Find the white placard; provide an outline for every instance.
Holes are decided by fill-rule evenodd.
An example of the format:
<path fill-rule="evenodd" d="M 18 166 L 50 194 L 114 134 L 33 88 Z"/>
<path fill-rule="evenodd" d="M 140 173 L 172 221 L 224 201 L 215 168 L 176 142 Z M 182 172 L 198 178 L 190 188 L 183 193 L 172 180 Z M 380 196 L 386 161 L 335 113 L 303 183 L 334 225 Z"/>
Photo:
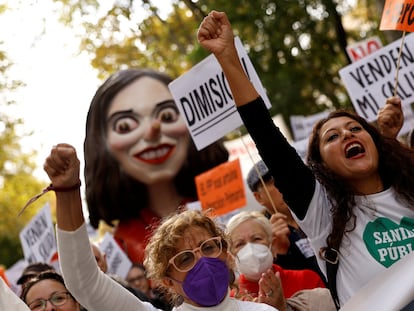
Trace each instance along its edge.
<path fill-rule="evenodd" d="M 358 61 L 359 60 L 365 57 L 382 48 L 382 43 L 378 36 L 374 36 L 362 41 L 357 42 L 353 44 L 347 46 L 346 49 L 348 55 L 352 62 Z"/>
<path fill-rule="evenodd" d="M 348 92 L 350 98 L 357 113 L 372 123 L 377 117 L 378 110 L 385 105 L 386 99 L 394 95 L 395 83 L 398 61 L 400 53 L 400 49 L 402 38 L 392 43 L 352 64 L 340 69 L 339 74 Z M 397 94 L 401 99 L 403 104 L 403 110 L 405 119 L 404 126 L 400 134 L 408 132 L 413 126 L 413 113 L 411 105 L 414 101 L 414 33 L 409 33 L 405 38 L 399 63 Z"/>
<path fill-rule="evenodd" d="M 290 121 L 295 141 L 301 140 L 309 137 L 312 132 L 314 126 L 317 121 L 328 116 L 329 112 L 330 111 L 326 110 L 312 115 L 307 116 L 301 115 L 294 115 L 290 116 Z"/>
<path fill-rule="evenodd" d="M 108 263 L 108 269 L 107 273 L 117 275 L 125 279 L 132 265 L 131 261 L 129 259 L 123 250 L 119 246 L 111 233 L 106 232 L 101 243 L 99 245 L 100 250 L 106 255 L 107 265 Z"/>
<path fill-rule="evenodd" d="M 19 235 L 22 246 L 25 259 L 28 263 L 42 262 L 49 263 L 57 250 L 56 241 L 53 222 L 51 217 L 50 206 L 49 204 L 45 204 L 44 206 L 20 232 Z"/>
<path fill-rule="evenodd" d="M 214 55 L 210 55 L 187 72 L 176 79 L 169 84 L 169 88 L 174 98 L 180 112 L 184 116 L 186 123 L 197 149 L 200 150 L 219 139 L 228 133 L 242 125 L 242 121 L 238 113 L 229 87 L 221 68 Z M 235 41 L 236 47 L 242 64 L 248 76 L 265 102 L 268 110 L 271 106 L 270 102 L 259 78 L 239 38 L 236 36 Z"/>

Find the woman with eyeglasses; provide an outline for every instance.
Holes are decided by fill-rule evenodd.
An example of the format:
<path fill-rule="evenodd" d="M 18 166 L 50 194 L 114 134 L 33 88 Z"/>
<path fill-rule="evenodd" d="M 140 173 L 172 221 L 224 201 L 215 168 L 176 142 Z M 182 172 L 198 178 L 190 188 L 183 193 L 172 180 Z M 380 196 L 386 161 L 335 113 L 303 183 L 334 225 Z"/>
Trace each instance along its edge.
<path fill-rule="evenodd" d="M 61 275 L 54 271 L 51 270 L 42 272 L 25 283 L 22 289 L 21 298 L 28 306 L 31 311 L 48 311 L 52 310 L 67 311 L 79 311 L 84 310 L 67 289 Z"/>
<path fill-rule="evenodd" d="M 223 229 L 210 218 L 200 212 L 188 210 L 165 219 L 152 234 L 145 251 L 145 265 L 150 278 L 164 287 L 173 298 L 176 304 L 173 310 L 179 311 L 192 310 L 277 310 L 270 305 L 234 299 L 229 296 L 229 289 L 234 277 L 232 270 L 233 259 L 228 251 L 228 246 Z M 77 300 L 90 311 L 115 311 L 159 310 L 149 303 L 141 301 L 100 271 L 92 254 L 82 210 L 82 205 L 79 187 L 73 186 L 79 184 L 80 162 L 73 147 L 67 144 L 57 144 L 51 151 L 44 164 L 44 168 L 52 182 L 51 186 L 56 195 L 58 249 L 60 264 L 67 287 Z M 266 299 L 264 293 L 270 289 L 264 288 L 263 293 L 259 293 L 259 303 Z"/>

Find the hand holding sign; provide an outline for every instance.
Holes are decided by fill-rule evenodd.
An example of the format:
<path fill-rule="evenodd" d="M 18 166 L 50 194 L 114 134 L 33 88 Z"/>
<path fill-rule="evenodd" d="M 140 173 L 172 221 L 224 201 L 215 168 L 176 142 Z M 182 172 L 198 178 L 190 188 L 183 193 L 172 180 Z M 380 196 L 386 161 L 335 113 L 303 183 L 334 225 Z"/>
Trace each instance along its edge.
<path fill-rule="evenodd" d="M 401 99 L 397 97 L 392 97 L 387 100 L 385 106 L 380 109 L 378 115 L 377 120 L 377 124 L 380 131 L 384 136 L 392 138 L 396 138 L 402 127 L 404 122 L 404 118 L 401 103 Z"/>
<path fill-rule="evenodd" d="M 405 32 L 410 32 L 414 31 L 414 5 L 413 1 L 408 0 L 386 0 L 384 8 L 382 18 L 380 26 L 380 30 L 402 30 L 403 34 L 401 42 L 400 53 L 398 57 L 397 65 L 397 69 L 395 81 L 394 96 L 396 96 L 397 92 L 398 79 L 398 75 L 400 64 L 402 49 L 404 41 L 405 36 Z"/>

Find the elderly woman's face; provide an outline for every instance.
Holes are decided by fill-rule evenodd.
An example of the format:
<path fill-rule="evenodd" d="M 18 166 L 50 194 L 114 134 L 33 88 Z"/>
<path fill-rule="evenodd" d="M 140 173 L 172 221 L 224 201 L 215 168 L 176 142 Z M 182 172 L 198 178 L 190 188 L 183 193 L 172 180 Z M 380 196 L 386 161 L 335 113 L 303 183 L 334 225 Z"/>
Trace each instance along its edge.
<path fill-rule="evenodd" d="M 114 98 L 109 109 L 107 117 L 107 145 L 109 150 L 119 162 L 123 170 L 128 174 L 143 183 L 150 184 L 173 179 L 181 168 L 186 158 L 190 139 L 187 127 L 175 104 L 171 94 L 166 85 L 155 79 L 148 77 L 144 77 L 137 80 L 118 93 Z"/>
<path fill-rule="evenodd" d="M 50 310 L 71 311 L 79 311 L 80 307 L 78 303 L 69 295 L 67 290 L 63 284 L 57 281 L 50 279 L 45 279 L 38 282 L 31 287 L 27 293 L 25 301 L 31 310 L 36 311 Z M 47 305 L 44 309 L 44 302 Z M 56 302 L 56 305 L 52 304 Z"/>
<path fill-rule="evenodd" d="M 251 243 L 262 244 L 266 246 L 270 246 L 270 238 L 264 229 L 260 224 L 255 221 L 250 219 L 243 222 L 234 229 L 230 235 L 231 245 L 231 253 L 236 256 L 240 249 L 242 249 L 247 243 Z"/>
<path fill-rule="evenodd" d="M 352 182 L 352 180 L 368 178 L 377 175 L 379 158 L 377 149 L 371 136 L 358 122 L 348 117 L 338 117 L 328 121 L 321 127 L 320 134 L 320 142 L 319 146 L 322 159 L 325 165 L 338 175 L 344 179 Z"/>

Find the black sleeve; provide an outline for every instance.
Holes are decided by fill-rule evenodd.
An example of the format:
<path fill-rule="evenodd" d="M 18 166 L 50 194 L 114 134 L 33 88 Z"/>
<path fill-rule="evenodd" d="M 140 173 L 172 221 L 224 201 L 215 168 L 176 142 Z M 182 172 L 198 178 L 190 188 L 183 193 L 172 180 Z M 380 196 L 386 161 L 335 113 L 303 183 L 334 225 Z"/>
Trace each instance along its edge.
<path fill-rule="evenodd" d="M 239 113 L 263 160 L 266 164 L 275 180 L 275 185 L 283 195 L 284 199 L 290 208 L 299 219 L 303 219 L 306 214 L 308 207 L 313 195 L 315 187 L 315 177 L 299 156 L 296 151 L 289 143 L 274 123 L 261 97 L 254 101 L 238 108 Z"/>

